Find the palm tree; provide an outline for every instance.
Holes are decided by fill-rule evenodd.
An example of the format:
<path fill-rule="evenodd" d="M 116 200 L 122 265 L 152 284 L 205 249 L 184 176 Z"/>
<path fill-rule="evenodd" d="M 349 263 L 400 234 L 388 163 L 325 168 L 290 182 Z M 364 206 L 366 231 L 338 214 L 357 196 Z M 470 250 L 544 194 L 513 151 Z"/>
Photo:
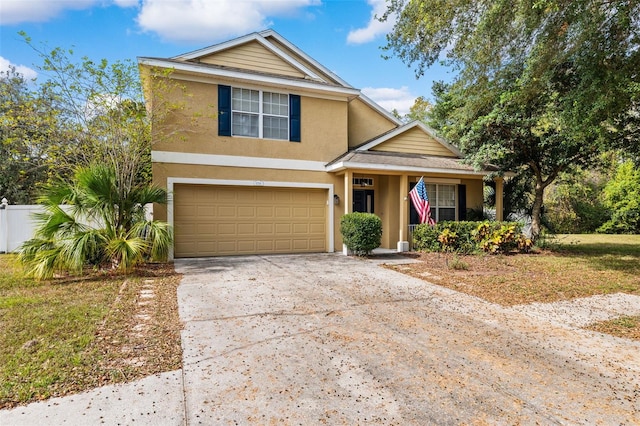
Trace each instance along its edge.
<path fill-rule="evenodd" d="M 85 266 L 109 267 L 127 270 L 145 260 L 166 260 L 172 240 L 170 227 L 164 222 L 145 219 L 144 205 L 148 203 L 166 203 L 166 191 L 147 184 L 135 185 L 125 190 L 121 189 L 114 168 L 106 165 L 94 165 L 77 169 L 72 182 L 59 181 L 46 186 L 38 202 L 44 206 L 44 211 L 35 215 L 38 224 L 34 238 L 24 243 L 20 249 L 19 258 L 25 267 L 27 274 L 40 279 L 51 278 L 57 270 L 80 274 Z"/>

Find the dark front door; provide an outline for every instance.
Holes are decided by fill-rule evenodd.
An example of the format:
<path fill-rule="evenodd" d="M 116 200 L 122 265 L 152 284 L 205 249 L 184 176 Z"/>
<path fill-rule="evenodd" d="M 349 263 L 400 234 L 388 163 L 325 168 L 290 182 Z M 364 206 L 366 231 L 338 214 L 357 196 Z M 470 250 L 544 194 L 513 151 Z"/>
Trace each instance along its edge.
<path fill-rule="evenodd" d="M 374 213 L 374 190 L 369 190 L 353 189 L 353 212 L 357 212 Z"/>

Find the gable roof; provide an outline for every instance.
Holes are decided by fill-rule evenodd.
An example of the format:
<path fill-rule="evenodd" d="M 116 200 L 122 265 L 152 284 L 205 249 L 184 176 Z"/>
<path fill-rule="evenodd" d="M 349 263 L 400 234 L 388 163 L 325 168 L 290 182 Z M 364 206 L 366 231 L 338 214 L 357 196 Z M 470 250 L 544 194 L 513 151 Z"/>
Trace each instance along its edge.
<path fill-rule="evenodd" d="M 299 71 L 308 79 L 328 83 L 328 82 L 298 60 L 287 53 L 268 40 L 265 36 L 275 37 L 273 30 L 269 33 L 265 31 L 261 33 L 253 33 L 228 41 L 201 49 L 176 56 L 170 59 L 181 61 L 194 61 L 252 42 L 257 42 L 268 51 L 283 61 Z M 301 52 L 295 46 L 291 45 L 297 53 Z"/>
<path fill-rule="evenodd" d="M 266 84 L 278 87 L 291 88 L 330 95 L 346 96 L 350 99 L 361 96 L 361 92 L 350 85 L 273 30 L 268 30 L 257 33 L 253 33 L 228 41 L 179 55 L 169 58 L 138 57 L 139 64 L 153 68 L 170 69 L 178 72 L 172 76 L 179 79 L 197 80 L 203 77 L 216 77 L 234 81 L 242 81 L 254 84 Z M 260 47 L 263 60 L 268 54 L 273 62 L 281 64 L 296 72 L 281 72 L 284 68 L 273 68 L 263 67 L 263 62 L 254 59 L 254 66 L 242 66 L 239 62 L 249 63 L 251 59 L 246 57 L 235 63 L 216 62 L 211 59 L 219 55 L 230 55 L 234 49 L 240 49 L 252 44 Z M 378 113 L 388 114 L 378 105 Z M 242 53 L 236 57 L 242 57 Z"/>
<path fill-rule="evenodd" d="M 437 136 L 435 131 L 418 121 L 412 121 L 412 122 L 402 125 L 355 148 L 356 151 L 366 151 L 379 149 L 383 144 L 391 142 L 395 138 L 408 133 L 412 130 L 416 129 L 424 134 L 428 140 L 440 146 L 443 148 L 442 153 L 447 156 L 462 158 L 463 156 L 462 152 L 454 146 L 443 139 Z M 446 152 L 452 153 L 452 155 L 444 154 Z"/>

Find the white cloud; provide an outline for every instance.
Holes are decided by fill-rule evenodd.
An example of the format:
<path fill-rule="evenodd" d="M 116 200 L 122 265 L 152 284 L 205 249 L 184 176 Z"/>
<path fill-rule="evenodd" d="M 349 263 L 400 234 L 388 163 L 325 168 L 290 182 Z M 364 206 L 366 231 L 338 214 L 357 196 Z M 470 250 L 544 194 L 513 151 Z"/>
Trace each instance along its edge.
<path fill-rule="evenodd" d="M 390 112 L 395 109 L 402 116 L 408 113 L 413 105 L 417 96 L 411 94 L 408 87 L 404 86 L 398 89 L 394 88 L 374 88 L 368 87 L 362 89 L 362 93 Z"/>
<path fill-rule="evenodd" d="M 386 11 L 387 7 L 385 0 L 368 0 L 368 2 L 372 7 L 370 19 L 366 27 L 350 31 L 347 37 L 347 42 L 353 44 L 361 44 L 369 42 L 375 39 L 377 36 L 386 34 L 390 32 L 395 24 L 395 20 L 393 16 L 391 16 L 384 22 L 380 22 L 377 18 L 382 17 Z"/>
<path fill-rule="evenodd" d="M 284 0 L 280 1 L 266 0 L 219 0 L 215 1 L 201 0 L 144 0 L 138 18 L 138 23 L 143 30 L 157 33 L 161 37 L 168 40 L 187 42 L 207 42 L 245 34 L 249 32 L 265 29 L 270 24 L 269 17 L 287 15 L 295 12 L 301 8 L 318 3 L 318 0 Z"/>
<path fill-rule="evenodd" d="M 96 4 L 97 0 L 56 0 L 52 1 L 32 0 L 2 0 L 0 3 L 0 25 L 15 24 L 25 22 L 45 22 L 55 17 L 64 10 L 69 9 L 86 9 Z"/>
<path fill-rule="evenodd" d="M 12 63 L 12 62 L 5 58 L 0 56 L 0 71 L 4 72 L 8 71 L 11 66 L 15 67 L 17 72 L 21 74 L 27 81 L 34 79 L 38 75 L 36 71 L 26 66 L 22 65 L 16 65 Z"/>

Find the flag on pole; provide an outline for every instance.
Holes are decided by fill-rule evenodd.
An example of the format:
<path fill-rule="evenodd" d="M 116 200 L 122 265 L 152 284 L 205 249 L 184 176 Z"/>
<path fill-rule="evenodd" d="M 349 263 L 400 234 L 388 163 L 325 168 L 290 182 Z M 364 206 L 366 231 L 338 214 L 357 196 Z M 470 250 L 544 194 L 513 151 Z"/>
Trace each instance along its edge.
<path fill-rule="evenodd" d="M 425 184 L 422 176 L 415 186 L 410 192 L 409 194 L 412 202 L 419 215 L 420 221 L 421 224 L 426 223 L 430 225 L 435 225 L 435 220 L 431 216 L 430 205 Z"/>

